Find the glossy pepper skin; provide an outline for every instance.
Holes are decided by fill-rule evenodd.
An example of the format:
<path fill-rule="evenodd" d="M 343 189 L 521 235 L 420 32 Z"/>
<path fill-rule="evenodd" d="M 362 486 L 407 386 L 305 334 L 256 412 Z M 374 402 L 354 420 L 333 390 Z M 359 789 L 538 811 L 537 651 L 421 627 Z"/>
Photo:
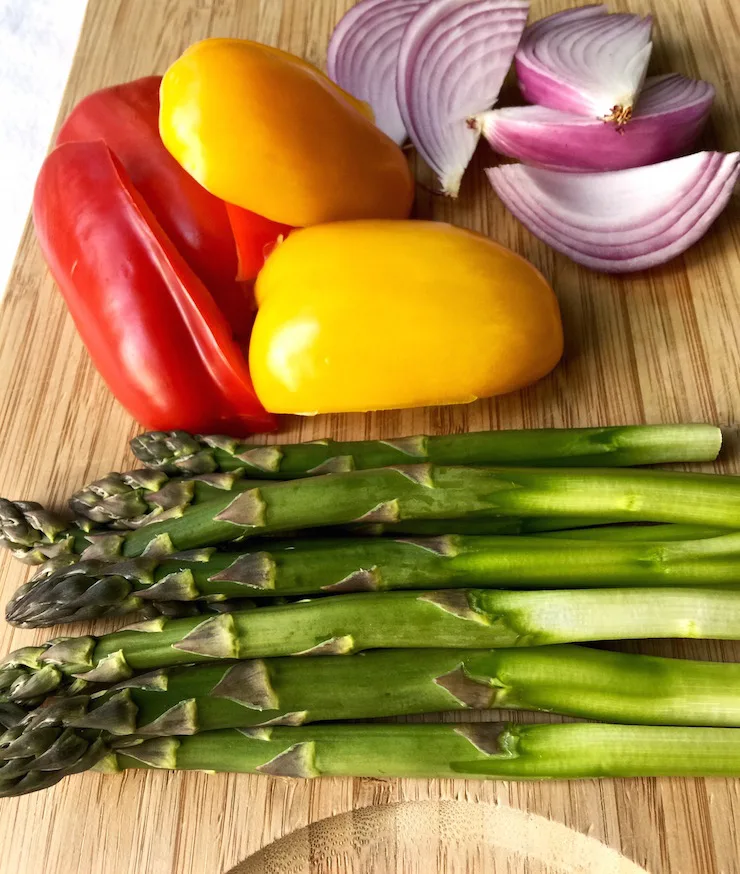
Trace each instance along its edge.
<path fill-rule="evenodd" d="M 173 244 L 111 150 L 101 141 L 71 142 L 56 147 L 47 158 L 38 177 L 34 196 L 33 215 L 40 246 L 93 362 L 115 396 L 143 426 L 160 429 L 179 428 L 200 431 L 222 431 L 236 434 L 275 429 L 275 418 L 266 413 L 254 395 L 246 361 L 214 299 Z"/>
<path fill-rule="evenodd" d="M 94 92 L 78 103 L 63 124 L 57 136 L 56 143 L 103 140 L 114 153 L 161 226 L 192 269 L 209 289 L 237 335 L 248 338 L 253 306 L 252 290 L 237 280 L 253 280 L 265 259 L 258 260 L 266 237 L 273 242 L 284 232 L 283 226 L 235 207 L 233 211 L 241 229 L 239 247 L 246 255 L 239 259 L 226 204 L 204 188 L 180 166 L 164 146 L 159 135 L 159 93 L 162 77 L 150 76 Z"/>
<path fill-rule="evenodd" d="M 306 414 L 361 411 L 465 402 L 518 389 L 544 376 L 558 363 L 564 345 L 557 299 L 541 274 L 523 258 L 480 235 L 439 222 L 356 221 L 296 230 L 271 253 L 256 283 L 258 310 L 250 347 L 250 368 L 259 399 L 273 412 Z"/>
<path fill-rule="evenodd" d="M 233 39 L 210 39 L 192 45 L 166 72 L 161 87 L 160 134 L 166 147 L 189 173 L 216 196 L 280 223 L 299 227 L 345 219 L 408 217 L 413 201 L 413 180 L 402 150 L 375 126 L 367 107 L 341 90 L 316 68 L 296 57 L 258 43 Z"/>

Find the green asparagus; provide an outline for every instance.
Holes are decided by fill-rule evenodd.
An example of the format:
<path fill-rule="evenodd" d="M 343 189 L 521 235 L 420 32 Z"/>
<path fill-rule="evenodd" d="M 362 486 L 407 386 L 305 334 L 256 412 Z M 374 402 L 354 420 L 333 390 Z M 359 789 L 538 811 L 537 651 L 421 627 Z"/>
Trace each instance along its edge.
<path fill-rule="evenodd" d="M 37 565 L 43 564 L 45 572 L 75 563 L 86 549 L 97 542 L 110 543 L 110 538 L 102 536 L 117 528 L 137 528 L 154 521 L 165 521 L 164 513 L 155 512 L 139 523 L 135 518 L 130 525 L 122 519 L 99 526 L 81 515 L 72 523 L 67 522 L 38 504 L 0 500 L 0 546 L 10 549 L 15 557 L 27 564 Z M 328 536 L 371 536 L 407 534 L 430 536 L 452 533 L 469 534 L 523 534 L 575 529 L 587 525 L 606 525 L 610 520 L 575 517 L 518 518 L 489 516 L 479 518 L 410 520 L 389 524 L 373 523 L 321 528 L 302 528 L 296 533 L 303 537 Z M 196 481 L 195 487 L 196 495 L 207 493 Z M 286 532 L 280 531 L 279 536 L 285 536 Z"/>
<path fill-rule="evenodd" d="M 7 731 L 0 735 L 0 762 L 10 766 L 14 782 L 39 769 L 38 762 L 48 761 L 53 750 L 57 774 L 77 763 L 81 746 L 92 735 L 108 745 L 124 742 L 125 736 L 163 737 L 229 728 L 250 728 L 442 711 L 501 708 L 537 710 L 629 723 L 735 726 L 740 724 L 740 665 L 687 661 L 617 653 L 580 647 L 564 646 L 514 650 L 400 650 L 376 651 L 345 659 L 328 657 L 251 660 L 172 668 L 139 676 L 95 694 L 69 694 L 45 701 L 43 706 L 28 713 L 21 708 L 6 712 Z M 0 786 L 5 768 L 0 763 Z M 65 763 L 66 749 L 72 753 Z"/>
<path fill-rule="evenodd" d="M 20 501 L 14 502 L 0 497 L 0 546 L 9 550 L 18 559 L 29 564 L 40 564 L 74 552 L 73 546 L 76 536 L 85 533 L 76 526 L 72 526 L 56 514 L 35 502 Z"/>
<path fill-rule="evenodd" d="M 587 516 L 602 520 L 671 522 L 740 528 L 740 477 L 624 469 L 494 469 L 434 466 L 424 464 L 327 475 L 265 484 L 256 488 L 226 490 L 220 498 L 190 505 L 173 517 L 131 531 L 99 533 L 76 531 L 66 551 L 80 553 L 86 558 L 134 557 L 145 552 L 170 552 L 283 531 L 355 523 L 385 523 L 411 519 L 435 519 L 490 516 L 512 518 Z"/>
<path fill-rule="evenodd" d="M 116 763 L 121 767 L 155 767 L 263 773 L 299 777 L 323 776 L 458 777 L 499 779 L 586 778 L 617 776 L 740 776 L 740 730 L 729 728 L 698 728 L 588 724 L 517 724 L 475 723 L 451 725 L 321 725 L 299 728 L 276 727 L 253 734 L 232 730 L 205 733 L 188 738 L 159 739 L 121 750 Z"/>
<path fill-rule="evenodd" d="M 119 562 L 83 561 L 32 582 L 9 601 L 5 616 L 10 623 L 24 627 L 39 627 L 106 615 L 122 615 L 139 609 L 148 602 L 199 602 L 204 599 L 308 595 L 404 589 L 445 589 L 475 586 L 500 589 L 648 586 L 737 586 L 740 579 L 740 531 L 721 536 L 690 541 L 666 542 L 571 540 L 530 537 L 484 537 L 448 536 L 399 540 L 386 538 L 280 541 L 247 551 L 223 552 L 205 548 L 159 559 L 146 557 Z"/>
<path fill-rule="evenodd" d="M 305 723 L 471 709 L 527 709 L 613 722 L 641 724 L 740 726 L 740 664 L 683 660 L 622 653 L 577 646 L 562 645 L 517 649 L 481 650 L 374 650 L 348 658 L 331 657 L 254 659 L 162 669 L 135 677 L 98 693 L 60 696 L 53 705 L 53 722 L 63 727 L 102 729 L 113 735 L 135 734 L 155 736 L 271 724 L 299 725 Z M 51 723 L 52 698 L 41 708 L 24 715 L 22 729 L 28 732 Z M 13 742 L 17 733 L 0 736 L 0 759 L 7 742 Z"/>
<path fill-rule="evenodd" d="M 172 477 L 157 471 L 145 469 L 111 474 L 85 487 L 70 498 L 69 505 L 78 517 L 115 529 L 134 529 L 153 522 L 179 516 L 186 507 L 219 498 L 224 491 L 240 492 L 260 485 L 259 481 L 240 479 L 242 471 L 197 475 L 190 478 Z M 387 523 L 346 525 L 333 530 L 334 535 L 369 535 L 418 533 L 431 535 L 453 533 L 476 534 L 518 534 L 599 525 L 603 520 L 577 516 L 570 518 L 517 519 L 492 517 L 438 520 L 434 519 L 412 520 Z M 317 533 L 308 529 L 300 531 L 303 536 Z M 316 529 L 325 535 L 326 529 Z"/>
<path fill-rule="evenodd" d="M 220 492 L 237 489 L 242 490 L 260 484 L 241 479 L 242 472 L 205 474 L 184 478 L 170 478 L 166 474 L 145 468 L 122 473 L 112 472 L 75 493 L 69 500 L 69 506 L 76 515 L 100 524 L 115 525 L 126 528 L 136 528 L 153 521 L 179 515 L 183 509 L 193 503 L 200 503 L 220 496 Z"/>
<path fill-rule="evenodd" d="M 408 648 L 502 648 L 617 639 L 661 638 L 665 637 L 740 639 L 740 592 L 717 589 L 592 589 L 533 592 L 466 590 L 349 594 L 214 616 L 177 619 L 158 618 L 119 632 L 98 636 L 58 638 L 43 645 L 15 650 L 0 663 L 0 689 L 6 701 L 23 701 L 30 683 L 35 696 L 41 674 L 47 694 L 63 683 L 65 676 L 79 676 L 90 682 L 119 682 L 140 671 L 223 658 L 257 658 L 286 655 L 343 655 L 367 649 Z"/>
<path fill-rule="evenodd" d="M 24 748 L 0 770 L 0 796 L 21 795 L 54 785 L 66 775 L 94 768 L 108 773 L 129 768 L 194 770 L 251 773 L 300 778 L 326 776 L 407 777 L 445 777 L 495 779 L 559 779 L 650 776 L 740 776 L 740 730 L 732 728 L 633 726 L 602 724 L 518 724 L 485 722 L 468 724 L 319 724 L 311 726 L 209 731 L 197 735 L 139 740 L 120 738 L 106 742 L 99 732 L 62 732 L 51 752 L 40 759 L 39 769 L 28 772 L 24 763 L 33 752 Z M 13 766 L 20 761 L 20 776 Z"/>
<path fill-rule="evenodd" d="M 722 440 L 721 429 L 705 424 L 685 425 L 623 426 L 596 428 L 489 431 L 441 436 L 416 436 L 397 439 L 348 442 L 321 440 L 308 443 L 257 446 L 219 435 L 198 437 L 182 431 L 145 433 L 131 440 L 131 447 L 138 460 L 148 467 L 174 474 L 179 472 L 188 474 L 243 470 L 258 478 L 289 478 L 332 472 L 366 469 L 425 461 L 441 465 L 591 466 L 610 467 L 683 461 L 712 461 L 718 456 Z"/>

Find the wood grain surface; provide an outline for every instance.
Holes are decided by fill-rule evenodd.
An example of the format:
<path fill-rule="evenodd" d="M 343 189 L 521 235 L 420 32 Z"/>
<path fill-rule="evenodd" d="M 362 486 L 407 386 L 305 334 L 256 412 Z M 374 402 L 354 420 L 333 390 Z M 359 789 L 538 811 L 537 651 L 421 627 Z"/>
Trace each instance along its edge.
<path fill-rule="evenodd" d="M 0 873 L 15 874 L 220 874 L 273 840 L 322 818 L 371 805 L 406 800 L 462 799 L 500 804 L 543 816 L 604 843 L 654 874 L 738 874 L 740 780 L 636 780 L 519 784 L 502 782 L 340 779 L 292 781 L 264 776 L 210 776 L 202 774 L 132 773 L 118 778 L 88 774 L 70 778 L 49 791 L 0 803 Z M 577 267 L 536 240 L 506 212 L 489 189 L 481 170 L 494 160 L 482 146 L 466 176 L 458 202 L 430 195 L 428 171 L 418 166 L 417 214 L 480 230 L 528 257 L 553 282 L 562 306 L 567 338 L 566 358 L 553 375 L 528 391 L 464 407 L 286 420 L 280 439 L 389 437 L 421 432 L 446 433 L 472 429 L 686 421 L 737 422 L 740 403 L 740 207 L 736 196 L 707 238 L 667 267 L 624 278 L 599 276 Z M 26 230 L 0 314 L 0 494 L 61 506 L 71 491 L 97 475 L 133 465 L 126 440 L 138 430 L 95 374 L 43 263 L 30 226 Z M 102 86 L 161 71 L 191 42 L 210 35 L 248 37 L 279 46 L 322 65 L 331 28 L 352 0 L 91 0 L 60 117 L 82 96 Z M 735 96 L 740 73 L 740 28 L 735 0 L 630 0 L 611 7 L 657 15 L 654 70 L 703 77 L 716 85 L 718 96 L 705 144 L 727 150 L 740 146 L 740 113 Z M 738 660 L 740 643 L 640 644 L 642 651 Z M 0 567 L 1 602 L 29 575 L 22 566 L 3 556 Z M 50 636 L 0 625 L 0 653 Z M 719 470 L 740 472 L 740 453 L 731 438 Z M 532 3 L 534 18 L 570 4 L 553 0 Z M 308 852 L 297 869 L 312 874 L 328 869 Z M 496 872 L 535 871 L 501 855 Z M 429 871 L 437 870 L 438 842 L 428 839 Z M 409 870 L 399 856 L 375 872 Z M 536 870 L 560 871 L 554 862 Z"/>

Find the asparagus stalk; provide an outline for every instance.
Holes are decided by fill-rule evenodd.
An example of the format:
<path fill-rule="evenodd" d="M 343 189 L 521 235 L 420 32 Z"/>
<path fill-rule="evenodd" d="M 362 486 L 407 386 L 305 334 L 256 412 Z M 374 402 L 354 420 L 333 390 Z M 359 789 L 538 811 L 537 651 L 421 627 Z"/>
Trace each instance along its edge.
<path fill-rule="evenodd" d="M 724 728 L 633 726 L 602 724 L 518 724 L 496 723 L 450 724 L 339 724 L 212 731 L 196 735 L 142 740 L 131 744 L 126 737 L 108 743 L 97 733 L 61 733 L 52 754 L 40 758 L 41 767 L 27 773 L 23 759 L 11 760 L 0 771 L 0 796 L 21 795 L 53 785 L 68 774 L 95 768 L 108 772 L 129 769 L 205 770 L 219 772 L 255 773 L 301 778 L 324 776 L 518 779 L 662 776 L 740 776 L 740 729 Z M 57 749 L 65 749 L 64 767 L 59 768 Z M 20 760 L 20 777 L 12 766 Z M 75 764 L 66 765 L 76 755 Z"/>
<path fill-rule="evenodd" d="M 472 709 L 527 709 L 613 722 L 652 724 L 740 726 L 740 665 L 636 655 L 577 646 L 562 645 L 519 649 L 481 650 L 376 650 L 343 659 L 325 655 L 303 660 L 291 657 L 220 662 L 157 670 L 96 693 L 63 696 L 26 715 L 21 722 L 24 733 L 48 726 L 100 729 L 112 735 L 136 734 L 150 736 L 189 734 L 205 730 L 369 718 Z M 13 732 L 0 737 L 0 760 L 17 735 Z"/>
<path fill-rule="evenodd" d="M 134 529 L 150 523 L 181 515 L 182 511 L 191 505 L 219 498 L 223 491 L 240 492 L 260 485 L 258 480 L 240 480 L 242 472 L 204 474 L 188 478 L 170 477 L 159 471 L 144 469 L 121 473 L 113 472 L 78 491 L 69 500 L 70 509 L 80 518 L 116 529 Z M 440 520 L 433 519 L 411 520 L 385 524 L 379 523 L 349 525 L 335 530 L 340 535 L 348 533 L 371 535 L 394 534 L 520 534 L 600 524 L 601 520 L 577 516 L 572 518 L 514 519 L 496 517 Z"/>
<path fill-rule="evenodd" d="M 255 598 L 409 589 L 447 589 L 474 586 L 497 589 L 650 586 L 736 586 L 740 575 L 740 531 L 712 538 L 673 542 L 570 540 L 529 537 L 484 537 L 448 536 L 399 540 L 383 538 L 277 541 L 260 549 L 221 553 L 212 548 L 157 559 L 148 557 L 117 562 L 85 561 L 59 570 L 24 588 L 9 601 L 5 616 L 10 623 L 24 627 L 39 627 L 108 615 L 123 615 L 153 601 L 199 603 L 204 599 Z"/>
<path fill-rule="evenodd" d="M 75 563 L 83 552 L 96 543 L 111 543 L 111 538 L 104 537 L 111 529 L 126 528 L 134 529 L 154 521 L 160 522 L 179 514 L 182 507 L 173 513 L 170 508 L 161 512 L 151 507 L 147 517 L 132 517 L 130 522 L 122 517 L 99 527 L 81 515 L 71 524 L 37 504 L 29 502 L 14 502 L 0 498 L 0 547 L 9 548 L 17 559 L 31 565 L 43 565 L 42 574 Z M 606 524 L 610 521 L 583 517 L 512 518 L 491 516 L 479 518 L 407 520 L 391 524 L 374 523 L 359 524 L 330 528 L 304 528 L 295 533 L 303 537 L 332 535 L 337 536 L 369 536 L 412 534 L 431 536 L 453 533 L 468 534 L 522 534 L 574 529 L 586 525 Z M 207 487 L 195 481 L 195 502 L 204 494 Z M 211 499 L 215 494 L 209 490 L 208 494 Z"/>
<path fill-rule="evenodd" d="M 115 529 L 134 529 L 153 522 L 179 516 L 186 507 L 219 498 L 224 490 L 236 492 L 259 486 L 259 480 L 240 480 L 242 471 L 171 478 L 159 471 L 144 469 L 121 473 L 113 472 L 78 491 L 69 499 L 69 506 L 77 517 Z M 409 520 L 405 522 L 350 525 L 337 529 L 336 534 L 356 533 L 378 535 L 385 534 L 428 533 L 433 535 L 452 533 L 475 534 L 517 534 L 561 529 L 565 526 L 574 528 L 592 524 L 598 525 L 601 521 L 579 516 L 568 519 L 517 519 L 499 518 L 432 520 Z"/>
<path fill-rule="evenodd" d="M 299 728 L 274 727 L 253 736 L 233 729 L 194 736 L 153 741 L 123 749 L 116 755 L 119 768 L 144 767 L 263 773 L 297 777 L 335 776 L 446 777 L 494 779 L 563 779 L 608 777 L 665 776 L 740 776 L 740 731 L 729 728 L 697 728 L 592 724 L 533 724 L 475 723 L 471 724 L 363 725 L 321 725 Z"/>
<path fill-rule="evenodd" d="M 426 461 L 441 465 L 593 466 L 608 467 L 683 461 L 713 461 L 721 448 L 722 436 L 719 428 L 704 424 L 688 425 L 624 426 L 598 428 L 491 431 L 441 436 L 416 436 L 397 439 L 348 442 L 321 440 L 309 443 L 272 446 L 257 446 L 219 435 L 197 436 L 181 431 L 145 433 L 131 440 L 131 447 L 138 460 L 148 467 L 172 474 L 243 470 L 258 478 L 290 478 L 330 472 L 357 470 Z"/>
<path fill-rule="evenodd" d="M 97 534 L 78 531 L 72 537 L 72 550 L 89 558 L 135 557 L 145 552 L 175 551 L 312 526 L 320 527 L 360 522 L 384 523 L 410 519 L 438 519 L 488 516 L 522 518 L 542 517 L 565 518 L 583 515 L 605 520 L 670 522 L 740 528 L 740 478 L 728 476 L 617 469 L 496 469 L 441 467 L 423 464 L 328 475 L 266 484 L 256 488 L 225 490 L 219 498 L 188 506 L 176 516 L 131 531 Z"/>
<path fill-rule="evenodd" d="M 342 655 L 367 649 L 410 648 L 502 648 L 617 639 L 661 638 L 666 637 L 740 639 L 740 592 L 712 589 L 594 589 L 533 592 L 470 590 L 352 594 L 219 615 L 208 618 L 154 619 L 124 631 L 98 636 L 58 638 L 38 647 L 26 647 L 9 654 L 0 665 L 0 686 L 6 700 L 18 702 L 28 695 L 27 684 L 38 683 L 37 675 L 42 672 L 47 693 L 63 684 L 65 676 L 81 677 L 90 682 L 116 682 L 130 678 L 134 672 L 222 658 L 258 658 L 288 655 Z"/>

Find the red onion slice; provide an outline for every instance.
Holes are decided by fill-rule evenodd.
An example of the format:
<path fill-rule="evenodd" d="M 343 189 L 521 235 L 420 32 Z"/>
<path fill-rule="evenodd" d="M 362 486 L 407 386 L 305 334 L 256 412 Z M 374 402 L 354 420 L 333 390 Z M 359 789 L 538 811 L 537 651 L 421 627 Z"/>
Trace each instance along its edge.
<path fill-rule="evenodd" d="M 400 145 L 406 138 L 406 130 L 398 106 L 396 95 L 396 73 L 401 39 L 407 24 L 426 0 L 362 0 L 344 15 L 337 25 L 331 37 L 328 48 L 327 69 L 329 77 L 347 92 L 368 103 L 373 109 L 377 126 Z"/>
<path fill-rule="evenodd" d="M 740 172 L 740 153 L 701 152 L 650 166 L 610 172 L 578 174 L 512 164 L 486 170 L 493 188 L 510 211 L 534 234 L 554 248 L 584 266 L 603 272 L 632 272 L 664 263 L 683 252 L 702 237 L 727 204 Z"/>
<path fill-rule="evenodd" d="M 587 6 L 557 13 L 534 23 L 526 29 L 516 56 L 516 68 L 521 92 L 527 101 L 551 108 L 623 124 L 629 120 L 643 83 L 652 48 L 651 35 L 652 19 L 629 14 L 608 14 L 604 6 Z"/>
<path fill-rule="evenodd" d="M 453 196 L 457 195 L 463 174 L 475 150 L 480 134 L 469 120 L 492 106 L 496 100 L 522 34 L 528 10 L 528 0 L 430 0 L 411 18 L 401 41 L 397 80 L 397 100 L 405 126 L 418 152 L 438 176 L 444 193 Z"/>
<path fill-rule="evenodd" d="M 525 162 L 547 167 L 588 171 L 618 170 L 656 163 L 675 157 L 690 148 L 700 133 L 708 117 L 714 97 L 714 87 L 707 82 L 689 79 L 677 73 L 647 78 L 629 124 L 619 128 L 600 120 L 540 106 L 512 107 L 490 111 L 479 116 L 477 120 L 483 135 L 495 151 Z"/>

